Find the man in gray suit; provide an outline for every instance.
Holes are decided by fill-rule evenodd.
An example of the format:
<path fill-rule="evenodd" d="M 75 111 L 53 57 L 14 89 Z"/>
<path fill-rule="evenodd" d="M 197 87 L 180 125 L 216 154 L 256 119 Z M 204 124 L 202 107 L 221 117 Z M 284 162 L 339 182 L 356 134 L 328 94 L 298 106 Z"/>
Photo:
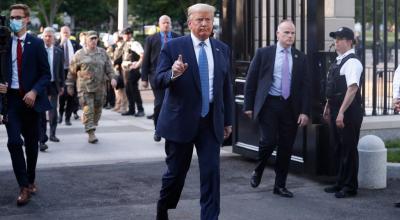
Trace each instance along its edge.
<path fill-rule="evenodd" d="M 307 125 L 310 112 L 310 78 L 307 69 L 307 63 L 305 55 L 292 46 L 295 40 L 295 27 L 292 21 L 288 20 L 284 20 L 278 25 L 277 35 L 278 41 L 276 45 L 258 49 L 249 67 L 245 88 L 245 94 L 244 113 L 248 116 L 254 119 L 258 119 L 260 129 L 259 152 L 259 162 L 252 175 L 250 183 L 252 187 L 257 187 L 260 183 L 264 168 L 268 159 L 271 155 L 275 148 L 277 148 L 277 155 L 275 167 L 276 176 L 273 193 L 283 197 L 293 197 L 293 193 L 286 189 L 286 182 L 292 150 L 298 127 Z"/>
<path fill-rule="evenodd" d="M 40 124 L 40 128 L 39 147 L 41 151 L 45 151 L 49 147 L 45 144 L 49 138 L 52 142 L 59 142 L 60 140 L 56 137 L 57 117 L 58 96 L 63 93 L 64 88 L 63 55 L 63 51 L 59 48 L 53 45 L 55 41 L 54 34 L 55 32 L 53 28 L 49 27 L 46 27 L 43 32 L 42 35 L 47 53 L 51 72 L 51 82 L 47 88 L 47 92 L 52 108 L 49 112 L 50 138 L 47 137 L 46 133 L 46 129 L 47 125 L 45 111 L 41 115 Z"/>

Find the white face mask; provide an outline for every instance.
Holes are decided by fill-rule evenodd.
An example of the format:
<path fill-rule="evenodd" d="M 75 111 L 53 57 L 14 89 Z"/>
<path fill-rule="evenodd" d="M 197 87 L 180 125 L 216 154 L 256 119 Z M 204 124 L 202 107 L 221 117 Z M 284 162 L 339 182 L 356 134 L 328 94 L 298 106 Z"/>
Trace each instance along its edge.
<path fill-rule="evenodd" d="M 23 25 L 22 19 L 18 20 L 16 19 L 14 19 L 10 21 L 10 26 L 11 30 L 15 33 L 17 33 L 23 29 L 24 27 L 24 23 Z"/>

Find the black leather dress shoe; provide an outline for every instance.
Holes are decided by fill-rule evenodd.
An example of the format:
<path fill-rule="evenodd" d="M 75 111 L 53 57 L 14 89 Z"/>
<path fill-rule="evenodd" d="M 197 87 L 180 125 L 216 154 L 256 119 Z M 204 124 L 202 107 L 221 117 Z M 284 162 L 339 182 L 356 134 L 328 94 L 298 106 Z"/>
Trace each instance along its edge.
<path fill-rule="evenodd" d="M 400 208 L 400 202 L 396 203 L 393 205 L 398 208 Z"/>
<path fill-rule="evenodd" d="M 45 151 L 49 148 L 48 147 L 45 143 L 39 143 L 39 147 L 40 151 L 44 152 Z"/>
<path fill-rule="evenodd" d="M 146 116 L 147 119 L 154 119 L 154 114 Z"/>
<path fill-rule="evenodd" d="M 161 137 L 156 134 L 154 134 L 153 138 L 155 142 L 160 142 L 161 141 Z"/>
<path fill-rule="evenodd" d="M 254 171 L 253 171 L 250 181 L 251 186 L 254 188 L 258 187 L 260 183 L 262 175 L 261 173 Z"/>
<path fill-rule="evenodd" d="M 61 124 L 63 120 L 62 116 L 59 116 L 58 119 L 58 123 Z"/>
<path fill-rule="evenodd" d="M 69 121 L 71 120 L 66 120 L 65 123 L 65 125 L 70 126 L 73 124 Z"/>
<path fill-rule="evenodd" d="M 353 197 L 357 195 L 357 191 L 351 190 L 347 190 L 343 189 L 335 193 L 335 197 L 338 198 L 344 198 Z"/>
<path fill-rule="evenodd" d="M 327 193 L 334 193 L 339 192 L 342 188 L 336 185 L 335 185 L 333 186 L 332 186 L 324 188 L 324 191 Z"/>
<path fill-rule="evenodd" d="M 145 115 L 144 111 L 140 111 L 135 114 L 133 115 L 136 117 L 141 117 L 145 116 Z"/>
<path fill-rule="evenodd" d="M 76 113 L 74 113 L 74 119 L 77 120 L 81 117 Z"/>
<path fill-rule="evenodd" d="M 274 187 L 273 193 L 279 195 L 283 197 L 291 198 L 293 197 L 293 193 L 286 189 L 287 188 L 281 187 L 283 188 L 279 187 Z"/>
<path fill-rule="evenodd" d="M 130 111 L 122 113 L 120 114 L 123 116 L 135 115 L 135 113 L 133 112 L 128 112 Z"/>
<path fill-rule="evenodd" d="M 58 138 L 55 136 L 50 136 L 49 140 L 53 142 L 60 142 L 59 138 Z"/>

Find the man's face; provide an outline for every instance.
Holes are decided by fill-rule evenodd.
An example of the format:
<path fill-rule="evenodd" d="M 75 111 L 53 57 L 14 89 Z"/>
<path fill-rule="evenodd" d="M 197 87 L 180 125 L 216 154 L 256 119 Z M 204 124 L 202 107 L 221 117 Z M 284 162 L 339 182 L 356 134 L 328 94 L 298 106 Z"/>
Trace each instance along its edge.
<path fill-rule="evenodd" d="M 159 22 L 160 32 L 169 32 L 171 28 L 171 22 L 169 18 L 165 17 L 164 17 L 162 18 L 161 18 Z"/>
<path fill-rule="evenodd" d="M 283 22 L 285 23 L 281 23 L 279 28 L 277 32 L 277 36 L 278 40 L 282 47 L 287 48 L 294 44 L 295 38 L 295 28 L 293 24 L 289 22 Z"/>
<path fill-rule="evenodd" d="M 70 29 L 67 27 L 63 27 L 61 30 L 61 38 L 65 39 L 69 39 L 70 35 Z"/>
<path fill-rule="evenodd" d="M 352 40 L 349 40 L 344 38 L 336 37 L 335 42 L 335 47 L 336 51 L 340 54 L 344 54 L 347 51 L 351 49 L 352 45 Z"/>
<path fill-rule="evenodd" d="M 125 41 L 129 41 L 130 40 L 132 35 L 129 33 L 125 33 L 127 34 L 123 34 L 123 40 Z"/>
<path fill-rule="evenodd" d="M 29 21 L 29 17 L 25 16 L 24 10 L 22 9 L 14 9 L 10 11 L 10 20 L 16 19 L 14 20 L 22 20 L 22 22 L 25 28 L 26 26 L 27 25 Z"/>
<path fill-rule="evenodd" d="M 96 48 L 98 40 L 98 37 L 96 36 L 89 36 L 91 37 L 87 37 L 86 40 L 86 45 L 89 49 L 93 49 Z"/>
<path fill-rule="evenodd" d="M 203 41 L 207 39 L 211 35 L 213 28 L 213 16 L 211 13 L 207 12 L 194 12 L 189 18 L 188 24 L 189 28 L 194 35 L 198 38 Z"/>
<path fill-rule="evenodd" d="M 54 41 L 54 35 L 50 32 L 44 32 L 43 35 L 43 40 L 45 44 L 47 47 L 51 47 L 53 45 Z"/>

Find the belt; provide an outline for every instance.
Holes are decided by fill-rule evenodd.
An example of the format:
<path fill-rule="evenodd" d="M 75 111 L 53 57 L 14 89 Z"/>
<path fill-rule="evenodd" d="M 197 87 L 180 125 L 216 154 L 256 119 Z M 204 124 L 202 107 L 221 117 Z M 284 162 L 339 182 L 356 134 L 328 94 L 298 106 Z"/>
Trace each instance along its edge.
<path fill-rule="evenodd" d="M 269 95 L 268 94 L 267 99 L 274 100 L 288 101 L 290 98 L 290 97 L 287 99 L 285 99 L 281 96 L 277 96 Z"/>

